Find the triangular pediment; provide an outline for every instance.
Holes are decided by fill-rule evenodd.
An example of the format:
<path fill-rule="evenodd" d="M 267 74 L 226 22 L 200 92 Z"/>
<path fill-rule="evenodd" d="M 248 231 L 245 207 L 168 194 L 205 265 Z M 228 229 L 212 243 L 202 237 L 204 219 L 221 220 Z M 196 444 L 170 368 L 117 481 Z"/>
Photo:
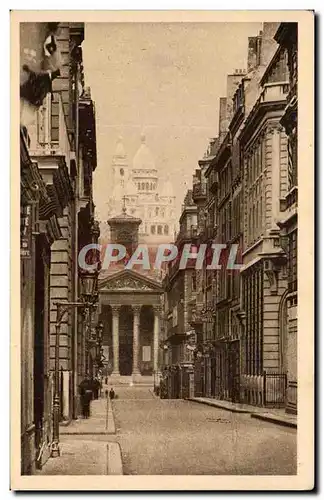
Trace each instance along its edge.
<path fill-rule="evenodd" d="M 107 291 L 111 292 L 116 291 L 133 291 L 134 293 L 139 292 L 162 292 L 162 287 L 160 283 L 137 272 L 132 270 L 122 270 L 111 275 L 99 281 L 99 291 L 103 292 Z"/>

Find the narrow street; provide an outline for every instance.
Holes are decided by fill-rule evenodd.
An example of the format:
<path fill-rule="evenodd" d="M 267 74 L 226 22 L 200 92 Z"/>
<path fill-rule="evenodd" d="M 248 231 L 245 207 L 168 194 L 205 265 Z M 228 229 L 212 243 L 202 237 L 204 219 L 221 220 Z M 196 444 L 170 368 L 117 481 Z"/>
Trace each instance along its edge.
<path fill-rule="evenodd" d="M 113 403 L 117 435 L 116 439 L 121 445 L 124 474 L 129 475 L 184 475 L 188 474 L 197 475 L 233 475 L 237 474 L 246 475 L 252 474 L 265 475 L 287 475 L 296 474 L 296 451 L 297 435 L 295 430 L 250 418 L 249 414 L 239 414 L 184 400 L 162 400 L 154 396 L 148 387 L 118 387 L 116 390 L 118 397 Z"/>

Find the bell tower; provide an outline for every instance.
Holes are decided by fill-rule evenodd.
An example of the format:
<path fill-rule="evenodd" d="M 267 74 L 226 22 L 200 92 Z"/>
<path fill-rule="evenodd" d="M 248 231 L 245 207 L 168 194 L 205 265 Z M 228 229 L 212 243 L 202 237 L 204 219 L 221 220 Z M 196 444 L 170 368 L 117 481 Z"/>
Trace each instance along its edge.
<path fill-rule="evenodd" d="M 141 219 L 132 216 L 126 213 L 126 208 L 125 204 L 126 200 L 124 195 L 123 199 L 124 205 L 122 210 L 122 214 L 116 216 L 111 218 L 107 222 L 109 223 L 111 239 L 110 241 L 113 245 L 114 243 L 124 245 L 126 249 L 126 254 L 129 258 L 133 254 L 136 249 L 138 245 L 138 233 L 139 227 L 142 221 Z"/>
<path fill-rule="evenodd" d="M 126 153 L 124 148 L 123 141 L 122 137 L 120 136 L 117 141 L 116 150 L 112 160 L 113 180 L 113 188 L 120 188 L 122 191 L 125 187 L 126 183 L 128 179 L 128 162 Z"/>

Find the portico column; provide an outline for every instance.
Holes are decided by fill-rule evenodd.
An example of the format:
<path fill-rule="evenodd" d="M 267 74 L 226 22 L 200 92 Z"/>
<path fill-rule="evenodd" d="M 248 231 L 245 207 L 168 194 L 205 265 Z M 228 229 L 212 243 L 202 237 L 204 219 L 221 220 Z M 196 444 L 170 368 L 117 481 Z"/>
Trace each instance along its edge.
<path fill-rule="evenodd" d="M 112 331 L 113 353 L 113 370 L 112 375 L 119 375 L 119 313 L 120 307 L 121 306 L 117 305 L 116 306 L 112 306 Z"/>
<path fill-rule="evenodd" d="M 153 352 L 153 368 L 154 372 L 158 372 L 158 361 L 159 341 L 160 319 L 160 307 L 156 306 L 154 309 L 154 321 Z"/>
<path fill-rule="evenodd" d="M 133 370 L 132 375 L 137 375 L 141 372 L 139 372 L 138 364 L 139 344 L 139 332 L 140 318 L 140 314 L 141 306 L 133 306 Z"/>

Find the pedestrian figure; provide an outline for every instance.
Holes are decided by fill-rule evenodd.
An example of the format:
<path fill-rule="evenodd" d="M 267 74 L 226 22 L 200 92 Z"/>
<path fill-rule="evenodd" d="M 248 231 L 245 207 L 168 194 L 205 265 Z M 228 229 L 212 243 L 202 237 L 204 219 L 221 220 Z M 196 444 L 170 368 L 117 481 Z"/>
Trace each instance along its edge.
<path fill-rule="evenodd" d="M 80 384 L 79 386 L 80 398 L 81 404 L 82 414 L 84 418 L 89 418 L 90 414 L 90 403 L 93 395 L 91 379 L 89 375 L 87 374 L 86 376 Z"/>
<path fill-rule="evenodd" d="M 98 399 L 99 397 L 100 382 L 99 381 L 96 377 L 93 382 L 93 389 L 94 399 Z"/>
<path fill-rule="evenodd" d="M 115 398 L 115 392 L 113 388 L 111 388 L 109 392 L 109 396 L 111 400 Z"/>

